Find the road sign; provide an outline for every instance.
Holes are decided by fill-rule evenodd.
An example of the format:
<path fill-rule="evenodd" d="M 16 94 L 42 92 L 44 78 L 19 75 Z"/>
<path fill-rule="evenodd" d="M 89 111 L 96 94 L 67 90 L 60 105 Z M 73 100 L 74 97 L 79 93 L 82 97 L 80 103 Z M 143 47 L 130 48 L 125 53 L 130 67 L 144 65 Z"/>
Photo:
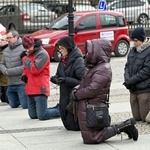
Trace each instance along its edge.
<path fill-rule="evenodd" d="M 107 10 L 107 5 L 106 0 L 100 0 L 98 6 L 98 10 Z"/>

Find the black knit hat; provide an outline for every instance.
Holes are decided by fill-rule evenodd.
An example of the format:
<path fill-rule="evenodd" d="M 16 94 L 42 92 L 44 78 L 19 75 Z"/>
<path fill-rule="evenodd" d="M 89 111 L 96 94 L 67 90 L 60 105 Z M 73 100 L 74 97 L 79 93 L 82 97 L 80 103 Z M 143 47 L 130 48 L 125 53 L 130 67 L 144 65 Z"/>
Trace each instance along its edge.
<path fill-rule="evenodd" d="M 143 27 L 138 27 L 134 29 L 131 35 L 131 38 L 134 39 L 135 38 L 143 42 L 146 38 L 146 33 Z"/>

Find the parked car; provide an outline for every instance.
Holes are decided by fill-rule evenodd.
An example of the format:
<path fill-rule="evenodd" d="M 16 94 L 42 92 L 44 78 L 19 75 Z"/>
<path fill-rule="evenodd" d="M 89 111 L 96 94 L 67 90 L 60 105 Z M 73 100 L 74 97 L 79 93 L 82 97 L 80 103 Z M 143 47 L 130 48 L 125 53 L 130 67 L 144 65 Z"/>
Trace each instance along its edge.
<path fill-rule="evenodd" d="M 74 5 L 74 10 L 77 11 L 91 11 L 98 10 L 96 8 L 88 4 L 78 4 Z"/>
<path fill-rule="evenodd" d="M 53 20 L 57 18 L 57 15 L 53 12 L 49 11 L 40 4 L 29 3 L 25 2 L 27 3 L 21 3 L 11 4 L 5 5 L 0 8 L 0 23 L 4 25 L 5 26 L 7 30 L 14 29 L 18 30 L 19 33 L 30 33 L 38 30 L 43 28 L 46 25 L 50 24 Z"/>
<path fill-rule="evenodd" d="M 137 23 L 137 22 L 141 24 L 145 24 L 149 22 L 148 21 L 150 17 L 150 8 L 149 1 L 147 0 L 116 0 L 108 4 L 108 7 L 107 5 L 108 10 L 111 10 L 123 13 L 125 15 L 127 22 L 133 23 L 133 22 Z"/>
<path fill-rule="evenodd" d="M 60 2 L 56 0 L 33 0 L 32 3 L 42 4 L 44 7 L 48 9 L 49 6 L 54 5 L 60 4 Z"/>
<path fill-rule="evenodd" d="M 67 3 L 49 3 L 46 7 L 47 9 L 52 11 L 56 13 L 57 13 L 58 16 L 60 16 L 64 14 L 69 12 L 69 4 Z M 96 10 L 96 8 L 88 4 L 77 4 L 73 6 L 73 11 L 91 11 Z"/>
<path fill-rule="evenodd" d="M 112 52 L 114 52 L 116 56 L 124 56 L 128 53 L 129 45 L 129 36 L 128 27 L 125 19 L 123 14 L 122 13 L 107 11 L 85 11 L 87 12 L 81 11 L 83 12 L 74 12 L 74 38 L 75 42 L 77 45 L 81 50 L 84 55 L 85 53 L 85 44 L 86 40 L 94 39 L 99 38 L 104 38 L 110 40 L 112 44 Z M 31 34 L 30 35 L 35 39 L 41 39 L 43 48 L 49 53 L 50 58 L 56 60 L 54 61 L 59 61 L 59 56 L 60 56 L 59 52 L 55 49 L 55 45 L 60 38 L 68 35 L 68 14 L 65 14 L 55 20 L 51 25 L 47 27 L 47 29 L 40 30 Z"/>

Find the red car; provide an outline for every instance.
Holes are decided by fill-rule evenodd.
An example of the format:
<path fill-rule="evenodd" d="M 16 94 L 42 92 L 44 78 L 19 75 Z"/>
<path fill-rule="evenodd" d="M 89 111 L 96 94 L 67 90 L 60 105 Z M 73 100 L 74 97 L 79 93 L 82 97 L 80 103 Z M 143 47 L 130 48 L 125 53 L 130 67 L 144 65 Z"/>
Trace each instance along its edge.
<path fill-rule="evenodd" d="M 74 38 L 75 42 L 77 45 L 81 50 L 84 55 L 85 53 L 85 44 L 86 40 L 94 39 L 99 38 L 104 38 L 110 40 L 112 44 L 112 52 L 114 52 L 116 56 L 120 57 L 124 56 L 128 53 L 129 47 L 129 40 L 130 42 L 129 36 L 128 27 L 125 19 L 123 14 L 122 13 L 106 11 L 91 11 L 87 12 L 74 12 Z M 35 39 L 41 39 L 42 41 L 43 47 L 49 54 L 51 59 L 54 59 L 55 61 L 59 61 L 59 57 L 60 55 L 56 49 L 55 50 L 55 45 L 56 43 L 61 37 L 68 36 L 68 14 L 65 14 L 58 18 L 48 26 L 47 25 L 46 29 L 40 30 L 31 34 L 34 38 Z"/>

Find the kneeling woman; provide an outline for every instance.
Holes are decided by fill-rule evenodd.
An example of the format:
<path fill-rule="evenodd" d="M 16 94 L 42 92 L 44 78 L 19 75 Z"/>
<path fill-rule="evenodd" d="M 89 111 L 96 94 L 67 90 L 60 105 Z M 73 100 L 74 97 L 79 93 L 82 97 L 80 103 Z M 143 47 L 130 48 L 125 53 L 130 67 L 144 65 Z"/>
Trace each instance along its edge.
<path fill-rule="evenodd" d="M 89 103 L 95 105 L 99 105 L 106 102 L 110 87 L 112 78 L 112 73 L 110 63 L 111 53 L 112 51 L 110 42 L 104 39 L 95 39 L 93 40 L 88 40 L 86 43 L 86 49 L 87 53 L 85 57 L 86 57 L 86 65 L 88 69 L 87 73 L 84 75 L 79 87 L 76 92 L 72 92 L 71 98 L 76 101 L 78 101 L 78 117 L 80 128 L 82 135 L 84 143 L 87 144 L 101 143 L 113 136 L 122 132 L 124 132 L 128 135 L 131 140 L 132 138 L 136 141 L 138 138 L 138 130 L 134 127 L 135 122 L 136 121 L 132 118 L 118 124 L 112 125 L 108 127 L 106 127 L 102 129 L 92 129 L 87 127 L 86 124 L 86 102 L 87 98 Z"/>

